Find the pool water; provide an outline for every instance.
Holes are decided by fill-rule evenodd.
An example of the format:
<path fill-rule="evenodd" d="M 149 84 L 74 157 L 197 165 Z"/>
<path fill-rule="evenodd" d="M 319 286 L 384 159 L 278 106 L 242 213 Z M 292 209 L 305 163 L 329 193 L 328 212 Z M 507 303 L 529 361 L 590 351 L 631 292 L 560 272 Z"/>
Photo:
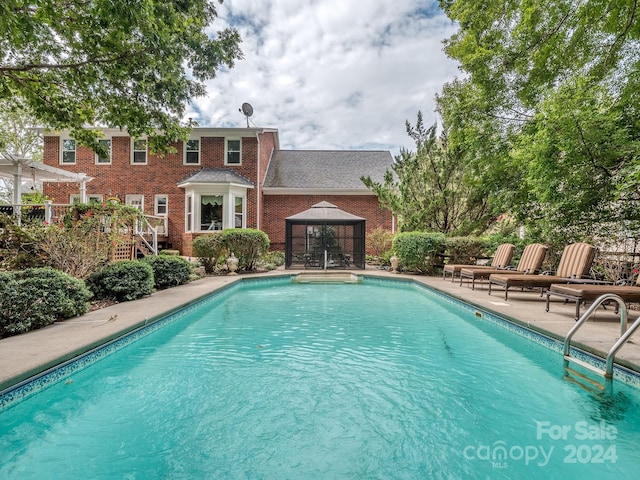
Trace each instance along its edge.
<path fill-rule="evenodd" d="M 640 392 L 617 381 L 610 391 L 593 394 L 566 380 L 560 354 L 513 333 L 421 287 L 369 280 L 357 285 L 312 285 L 260 283 L 234 288 L 108 356 L 0 412 L 0 479 L 162 479 L 293 479 L 556 478 L 636 478 L 640 467 Z"/>

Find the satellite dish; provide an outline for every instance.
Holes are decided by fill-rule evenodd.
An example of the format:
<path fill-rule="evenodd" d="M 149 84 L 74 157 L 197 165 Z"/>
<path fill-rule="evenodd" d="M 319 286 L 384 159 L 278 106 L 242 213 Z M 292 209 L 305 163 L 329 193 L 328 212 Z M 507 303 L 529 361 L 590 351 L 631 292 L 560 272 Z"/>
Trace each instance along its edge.
<path fill-rule="evenodd" d="M 253 107 L 248 103 L 243 103 L 242 106 L 241 110 L 243 114 L 247 117 L 248 117 L 252 116 L 253 112 Z"/>

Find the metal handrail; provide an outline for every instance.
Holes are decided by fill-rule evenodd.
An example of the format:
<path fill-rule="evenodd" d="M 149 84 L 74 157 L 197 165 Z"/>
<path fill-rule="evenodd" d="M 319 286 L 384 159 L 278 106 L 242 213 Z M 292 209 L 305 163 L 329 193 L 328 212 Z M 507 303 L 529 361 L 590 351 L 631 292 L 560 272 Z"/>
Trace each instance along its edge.
<path fill-rule="evenodd" d="M 617 352 L 626 342 L 631 336 L 640 326 L 640 317 L 638 317 L 628 330 L 623 334 L 609 351 L 606 359 L 606 363 L 605 378 L 613 378 L 613 364 L 615 355 Z"/>
<path fill-rule="evenodd" d="M 619 296 L 614 294 L 609 293 L 601 296 L 588 308 L 568 333 L 565 339 L 564 346 L 564 358 L 567 363 L 570 357 L 571 340 L 574 335 L 587 320 L 590 316 L 603 302 L 612 300 L 617 302 L 620 310 L 621 326 L 621 336 L 609 351 L 605 363 L 605 370 L 603 371 L 589 365 L 584 365 L 602 374 L 609 379 L 613 378 L 613 364 L 615 355 L 619 349 L 623 346 L 630 337 L 640 326 L 640 317 L 635 321 L 631 327 L 627 331 L 627 308 L 623 299 Z"/>
<path fill-rule="evenodd" d="M 596 308 L 600 306 L 604 301 L 613 300 L 617 301 L 620 309 L 621 327 L 621 335 L 623 335 L 626 330 L 627 320 L 627 308 L 622 298 L 614 294 L 604 294 L 597 299 L 586 311 L 580 318 L 568 333 L 565 339 L 564 346 L 564 354 L 565 356 L 569 355 L 571 339 L 578 329 L 585 323 Z"/>

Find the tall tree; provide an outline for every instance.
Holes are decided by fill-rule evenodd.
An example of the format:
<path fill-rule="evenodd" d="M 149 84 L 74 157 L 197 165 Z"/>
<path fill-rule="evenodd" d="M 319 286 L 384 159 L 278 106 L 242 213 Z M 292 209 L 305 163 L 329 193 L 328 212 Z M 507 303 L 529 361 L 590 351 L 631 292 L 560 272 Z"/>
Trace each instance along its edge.
<path fill-rule="evenodd" d="M 35 161 L 41 161 L 42 158 L 43 146 L 42 138 L 34 128 L 38 126 L 36 120 L 30 112 L 23 108 L 12 106 L 7 102 L 0 101 L 0 155 L 6 153 L 14 155 L 21 158 L 29 158 Z"/>
<path fill-rule="evenodd" d="M 57 129 L 70 129 L 76 139 L 99 150 L 96 133 L 85 129 L 87 125 L 103 125 L 126 128 L 132 136 L 150 135 L 150 147 L 163 151 L 173 141 L 186 135 L 189 125 L 180 123 L 186 102 L 205 93 L 203 81 L 214 77 L 217 70 L 225 66 L 232 67 L 235 60 L 241 58 L 239 33 L 232 29 L 221 30 L 210 39 L 208 28 L 217 16 L 215 5 L 209 0 L 92 0 L 66 0 L 62 2 L 50 0 L 4 0 L 0 5 L 0 101 L 24 103 L 44 125 Z"/>
<path fill-rule="evenodd" d="M 440 4 L 449 17 L 460 25 L 459 31 L 446 41 L 445 49 L 449 56 L 459 61 L 466 77 L 446 85 L 438 100 L 445 105 L 443 119 L 451 124 L 452 144 L 466 149 L 465 154 L 474 159 L 473 165 L 506 208 L 511 207 L 521 220 L 540 227 L 550 235 L 561 230 L 570 231 L 574 237 L 593 233 L 593 227 L 612 220 L 624 223 L 636 220 L 640 195 L 640 94 L 640 26 L 637 1 L 563 0 L 441 0 Z M 491 143 L 477 141 L 473 138 L 492 139 Z"/>
<path fill-rule="evenodd" d="M 6 102 L 0 101 L 0 158 L 5 154 L 10 154 L 22 158 L 29 158 L 35 161 L 42 161 L 43 144 L 42 139 L 38 133 L 33 127 L 37 126 L 34 118 L 27 110 L 17 107 L 12 107 Z M 10 203 L 12 196 L 13 186 L 13 182 L 12 178 L 0 177 L 0 203 Z"/>
<path fill-rule="evenodd" d="M 450 148 L 446 126 L 438 136 L 436 123 L 427 129 L 423 124 L 422 112 L 418 112 L 415 127 L 406 121 L 407 134 L 415 141 L 416 151 L 403 149 L 396 157 L 392 171 L 387 171 L 383 182 L 373 182 L 370 177 L 362 177 L 362 181 L 376 194 L 382 205 L 389 209 L 398 217 L 401 231 L 431 231 L 454 234 L 465 234 L 486 228 L 492 213 L 486 199 L 466 175 L 465 160 L 459 149 Z"/>

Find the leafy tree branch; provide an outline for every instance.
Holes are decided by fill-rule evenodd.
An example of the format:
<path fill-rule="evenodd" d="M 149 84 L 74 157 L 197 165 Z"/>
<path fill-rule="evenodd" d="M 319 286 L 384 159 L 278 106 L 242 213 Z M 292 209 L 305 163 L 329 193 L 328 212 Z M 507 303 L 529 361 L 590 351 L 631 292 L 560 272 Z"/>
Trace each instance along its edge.
<path fill-rule="evenodd" d="M 16 0 L 5 0 L 0 7 L 0 92 L 0 101 L 22 104 L 30 109 L 42 125 L 55 129 L 68 129 L 82 143 L 99 150 L 97 133 L 83 130 L 88 125 L 120 127 L 128 130 L 132 136 L 149 135 L 151 149 L 162 152 L 174 141 L 185 137 L 191 125 L 182 121 L 185 106 L 193 98 L 205 94 L 204 81 L 214 78 L 219 68 L 232 68 L 235 61 L 242 58 L 238 31 L 227 28 L 212 34 L 210 28 L 217 18 L 216 5 L 208 0 L 174 1 L 139 0 L 66 0 L 62 2 L 35 0 L 26 3 Z"/>

